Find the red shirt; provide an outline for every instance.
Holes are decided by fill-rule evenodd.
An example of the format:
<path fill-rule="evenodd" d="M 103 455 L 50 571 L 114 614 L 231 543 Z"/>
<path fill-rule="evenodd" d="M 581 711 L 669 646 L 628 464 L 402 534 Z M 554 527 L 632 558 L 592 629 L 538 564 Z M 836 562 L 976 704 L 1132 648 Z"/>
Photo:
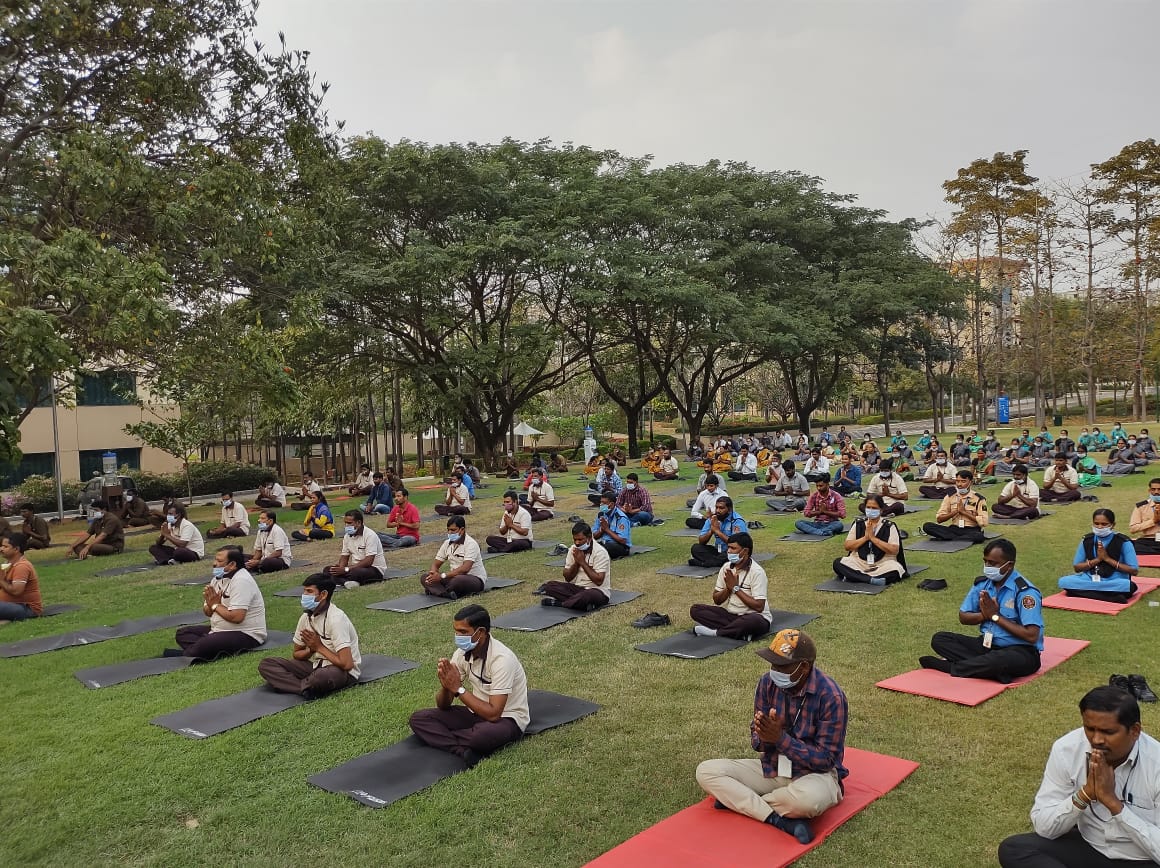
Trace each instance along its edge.
<path fill-rule="evenodd" d="M 388 523 L 401 521 L 418 525 L 420 521 L 420 515 L 417 507 L 412 503 L 408 502 L 402 509 L 397 505 L 393 506 L 388 518 Z M 418 542 L 421 536 L 418 527 L 414 528 L 398 526 L 397 531 L 398 535 L 412 537 Z"/>

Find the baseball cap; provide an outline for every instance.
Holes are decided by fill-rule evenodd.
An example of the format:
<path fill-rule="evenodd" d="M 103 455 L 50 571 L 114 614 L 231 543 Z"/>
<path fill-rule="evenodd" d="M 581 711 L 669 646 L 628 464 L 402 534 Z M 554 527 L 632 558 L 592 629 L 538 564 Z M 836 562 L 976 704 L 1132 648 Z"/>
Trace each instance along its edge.
<path fill-rule="evenodd" d="M 756 654 L 771 663 L 781 665 L 803 661 L 814 662 L 816 658 L 816 648 L 812 638 L 796 629 L 786 629 L 777 633 L 767 648 L 756 650 Z"/>

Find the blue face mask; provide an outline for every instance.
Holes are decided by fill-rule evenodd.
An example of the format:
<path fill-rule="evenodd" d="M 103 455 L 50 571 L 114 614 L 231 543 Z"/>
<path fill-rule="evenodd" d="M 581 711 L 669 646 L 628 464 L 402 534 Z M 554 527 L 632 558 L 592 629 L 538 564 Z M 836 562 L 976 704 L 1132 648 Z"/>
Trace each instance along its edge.
<path fill-rule="evenodd" d="M 736 564 L 741 561 L 741 557 L 739 553 L 727 552 L 727 558 L 730 564 Z"/>
<path fill-rule="evenodd" d="M 312 612 L 317 608 L 318 602 L 316 596 L 303 593 L 300 598 L 300 602 L 303 609 L 308 612 Z"/>
<path fill-rule="evenodd" d="M 792 675 L 780 672 L 776 670 L 770 670 L 770 678 L 774 685 L 780 689 L 791 689 L 799 683 L 799 679 L 797 679 Z"/>
<path fill-rule="evenodd" d="M 473 650 L 477 647 L 478 643 L 472 639 L 471 635 L 466 635 L 454 634 L 454 642 L 458 649 L 466 653 Z"/>
<path fill-rule="evenodd" d="M 1150 495 L 1150 499 L 1151 501 L 1156 503 L 1160 503 L 1160 495 Z"/>
<path fill-rule="evenodd" d="M 352 525 L 344 526 L 344 532 L 345 536 L 354 536 L 357 531 L 356 527 Z"/>
<path fill-rule="evenodd" d="M 99 520 L 103 517 L 104 513 L 100 511 L 93 511 L 91 514 L 91 518 L 94 520 Z"/>
<path fill-rule="evenodd" d="M 177 516 L 173 515 L 167 515 L 166 518 L 168 524 L 173 525 L 177 523 Z"/>
<path fill-rule="evenodd" d="M 212 575 L 214 579 L 221 579 L 225 577 L 225 568 L 216 566 L 212 568 Z"/>
<path fill-rule="evenodd" d="M 265 532 L 269 530 L 269 524 L 264 522 L 259 522 L 257 526 L 260 533 L 261 532 Z"/>
<path fill-rule="evenodd" d="M 985 564 L 983 568 L 983 576 L 993 583 L 996 583 L 1002 580 L 1002 572 L 1001 567 Z"/>
<path fill-rule="evenodd" d="M 606 505 L 601 505 L 599 508 L 599 513 L 603 514 L 607 514 L 609 511 L 609 507 Z"/>
<path fill-rule="evenodd" d="M 881 509 L 867 508 L 865 514 L 868 519 L 878 519 L 881 514 Z"/>
<path fill-rule="evenodd" d="M 591 543 L 586 542 L 583 544 L 576 547 L 581 551 L 588 551 L 591 547 Z"/>
<path fill-rule="evenodd" d="M 458 533 L 447 533 L 447 540 L 452 543 L 458 542 L 459 538 Z"/>

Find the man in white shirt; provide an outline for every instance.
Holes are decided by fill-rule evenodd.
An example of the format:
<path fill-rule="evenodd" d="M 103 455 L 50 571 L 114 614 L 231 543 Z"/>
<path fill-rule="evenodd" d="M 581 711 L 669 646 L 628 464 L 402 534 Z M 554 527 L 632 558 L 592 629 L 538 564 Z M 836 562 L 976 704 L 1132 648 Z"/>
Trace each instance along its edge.
<path fill-rule="evenodd" d="M 1016 463 L 1012 471 L 1012 480 L 1005 485 L 992 508 L 992 515 L 1009 518 L 1033 519 L 1038 516 L 1039 490 L 1035 482 L 1029 479 L 1027 464 Z"/>
<path fill-rule="evenodd" d="M 955 478 L 957 468 L 949 463 L 946 450 L 939 448 L 935 454 L 935 459 L 925 470 L 919 490 L 922 496 L 929 499 L 942 499 L 949 495 L 954 493 L 956 487 Z"/>
<path fill-rule="evenodd" d="M 830 460 L 821 453 L 820 447 L 814 447 L 811 451 L 810 457 L 805 463 L 802 471 L 805 477 L 808 482 L 815 483 L 825 474 L 828 482 L 830 467 Z"/>
<path fill-rule="evenodd" d="M 1079 702 L 1082 726 L 1059 738 L 1052 746 L 1043 779 L 1030 814 L 1034 832 L 1005 838 L 997 851 L 1002 868 L 1085 868 L 1089 866 L 1154 865 L 1160 862 L 1160 742 L 1141 731 L 1140 709 L 1135 697 L 1117 687 L 1102 686 L 1089 691 Z"/>
<path fill-rule="evenodd" d="M 450 659 L 442 658 L 437 663 L 438 688 L 436 695 L 436 708 L 417 711 L 410 716 L 409 725 L 416 736 L 426 745 L 461 756 L 469 767 L 475 766 L 482 758 L 519 739 L 530 722 L 527 679 L 522 665 L 512 650 L 490 634 L 491 619 L 486 609 L 477 605 L 469 605 L 455 613 L 453 625 L 456 650 Z"/>
<path fill-rule="evenodd" d="M 489 552 L 504 553 L 524 551 L 532 548 L 533 536 L 530 513 L 519 504 L 517 492 L 510 490 L 503 495 L 503 511 L 498 526 L 498 533 L 486 536 L 485 543 Z"/>
<path fill-rule="evenodd" d="M 373 477 L 371 469 L 368 464 L 360 464 L 360 470 L 352 484 L 348 488 L 348 493 L 352 496 L 361 496 L 369 494 L 374 485 Z"/>
<path fill-rule="evenodd" d="M 420 580 L 426 594 L 454 599 L 478 593 L 483 590 L 487 574 L 479 544 L 466 533 L 466 522 L 462 516 L 452 516 L 447 523 L 447 538 L 441 545 L 429 570 Z"/>
<path fill-rule="evenodd" d="M 471 513 L 471 504 L 470 491 L 463 481 L 463 471 L 455 471 L 452 475 L 452 481 L 448 484 L 444 503 L 436 505 L 434 509 L 437 515 L 466 515 Z"/>
<path fill-rule="evenodd" d="M 284 488 L 272 475 L 262 481 L 255 503 L 256 507 L 278 509 L 286 506 L 286 493 Z"/>
<path fill-rule="evenodd" d="M 250 529 L 249 515 L 247 509 L 235 499 L 232 492 L 224 491 L 221 494 L 221 517 L 219 526 L 207 530 L 205 537 L 212 539 L 218 539 L 230 537 L 243 537 L 248 536 Z"/>
<path fill-rule="evenodd" d="M 253 554 L 246 564 L 248 570 L 263 573 L 275 572 L 287 569 L 292 565 L 292 553 L 289 539 L 284 530 L 277 522 L 277 512 L 267 509 L 259 514 L 257 534 Z"/>
<path fill-rule="evenodd" d="M 1053 457 L 1053 465 L 1045 470 L 1043 484 L 1039 498 L 1043 502 L 1055 502 L 1062 503 L 1078 501 L 1082 498 L 1077 471 L 1069 464 L 1067 456 L 1062 452 L 1056 452 Z"/>
<path fill-rule="evenodd" d="M 689 516 L 686 520 L 685 526 L 699 531 L 702 527 L 706 518 L 714 514 L 717 499 L 726 493 L 719 483 L 719 478 L 714 474 L 708 474 L 705 479 L 705 487 L 698 495 L 694 501 Z"/>
<path fill-rule="evenodd" d="M 333 604 L 334 580 L 323 573 L 315 573 L 304 581 L 301 602 L 304 611 L 298 621 L 293 639 L 292 659 L 267 657 L 258 664 L 258 672 L 270 688 L 278 692 L 297 694 L 309 699 L 318 698 L 356 683 L 360 675 L 361 657 L 357 633 L 347 614 Z"/>
<path fill-rule="evenodd" d="M 205 555 L 204 539 L 201 533 L 193 523 L 188 520 L 185 507 L 179 504 L 171 504 L 166 511 L 166 522 L 161 528 L 159 541 L 148 549 L 158 565 L 195 562 Z"/>
<path fill-rule="evenodd" d="M 546 479 L 544 470 L 540 468 L 533 468 L 527 493 L 520 495 L 520 500 L 526 508 L 532 521 L 545 521 L 554 518 L 555 497 L 553 487 Z"/>
<path fill-rule="evenodd" d="M 747 446 L 742 446 L 738 455 L 734 462 L 734 468 L 727 474 L 732 481 L 756 481 L 758 466 L 756 455 L 752 454 Z"/>
<path fill-rule="evenodd" d="M 606 549 L 593 539 L 593 529 L 585 522 L 578 522 L 572 527 L 573 546 L 569 548 L 563 571 L 564 581 L 553 580 L 542 585 L 538 592 L 544 594 L 541 604 L 547 607 L 560 606 L 581 611 L 591 611 L 606 604 L 610 598 L 611 584 L 611 559 Z"/>
<path fill-rule="evenodd" d="M 882 516 L 901 515 L 905 513 L 905 502 L 909 497 L 908 489 L 901 475 L 893 471 L 893 459 L 885 458 L 880 461 L 878 472 L 873 475 L 866 487 L 866 493 L 882 496 L 883 501 Z M 865 502 L 858 506 L 860 512 L 865 512 Z"/>
<path fill-rule="evenodd" d="M 679 474 L 679 464 L 676 458 L 672 454 L 671 449 L 666 447 L 662 452 L 662 457 L 654 474 L 654 478 L 658 480 L 674 480 L 678 478 Z"/>
<path fill-rule="evenodd" d="M 202 661 L 210 661 L 256 648 L 266 640 L 267 632 L 263 597 L 255 581 L 244 565 L 244 555 L 239 548 L 221 548 L 215 554 L 212 579 L 203 590 L 203 611 L 210 619 L 210 624 L 180 627 L 176 632 L 175 639 L 181 650 L 168 650 L 164 656 L 183 656 Z"/>
<path fill-rule="evenodd" d="M 772 618 L 767 598 L 768 579 L 763 567 L 752 560 L 753 540 L 748 532 L 738 532 L 729 537 L 727 551 L 727 563 L 721 566 L 712 595 L 713 605 L 695 604 L 690 608 L 690 616 L 695 623 L 694 632 L 701 636 L 719 636 L 735 639 L 750 639 L 768 633 Z"/>
<path fill-rule="evenodd" d="M 804 509 L 810 492 L 809 483 L 803 474 L 797 471 L 795 464 L 792 460 L 787 459 L 782 464 L 782 474 L 773 487 L 772 492 L 774 496 L 766 501 L 767 506 L 771 509 L 783 511 L 800 511 Z"/>
<path fill-rule="evenodd" d="M 312 472 L 304 471 L 300 491 L 300 496 L 298 500 L 291 504 L 291 508 L 297 510 L 308 510 L 312 504 L 311 494 L 323 491 L 321 485 L 316 481 Z"/>
<path fill-rule="evenodd" d="M 337 582 L 342 582 L 346 589 L 354 590 L 364 585 L 383 581 L 387 567 L 383 546 L 377 534 L 365 530 L 363 513 L 358 508 L 345 512 L 343 529 L 344 533 L 339 563 L 326 568 L 325 572 Z"/>

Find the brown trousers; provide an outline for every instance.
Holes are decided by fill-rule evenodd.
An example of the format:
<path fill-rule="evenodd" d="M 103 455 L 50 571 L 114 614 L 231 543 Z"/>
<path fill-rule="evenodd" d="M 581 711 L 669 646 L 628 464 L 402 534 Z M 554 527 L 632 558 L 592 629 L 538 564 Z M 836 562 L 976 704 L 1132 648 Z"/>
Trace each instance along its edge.
<path fill-rule="evenodd" d="M 259 674 L 271 689 L 281 693 L 302 694 L 309 689 L 315 696 L 320 697 L 344 688 L 357 682 L 349 673 L 333 665 L 315 667 L 308 661 L 285 658 L 265 658 L 258 665 Z"/>

